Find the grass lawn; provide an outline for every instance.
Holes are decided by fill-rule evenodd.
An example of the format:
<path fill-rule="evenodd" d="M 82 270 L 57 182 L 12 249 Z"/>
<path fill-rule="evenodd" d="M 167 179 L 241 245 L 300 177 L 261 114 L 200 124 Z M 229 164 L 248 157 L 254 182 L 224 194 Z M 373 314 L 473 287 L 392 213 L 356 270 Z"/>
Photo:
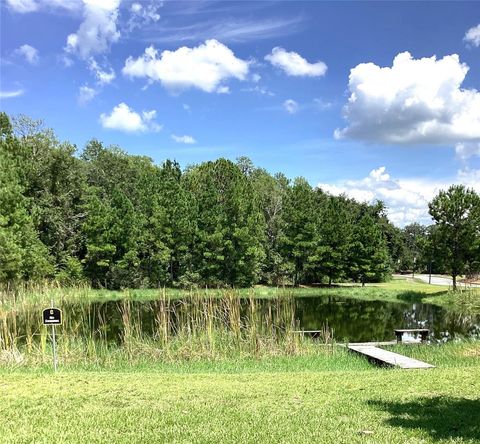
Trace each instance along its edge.
<path fill-rule="evenodd" d="M 11 443 L 45 443 L 49 442 L 92 443 L 182 442 L 189 443 L 271 443 L 275 442 L 290 443 L 377 443 L 480 442 L 480 342 L 437 346 L 412 346 L 394 347 L 406 354 L 429 360 L 439 367 L 431 370 L 396 370 L 373 367 L 357 356 L 340 352 L 311 359 L 307 357 L 283 357 L 235 362 L 195 363 L 183 366 L 158 366 L 125 368 L 114 370 L 63 370 L 54 375 L 46 369 L 0 370 L 0 441 Z M 322 366 L 321 360 L 332 362 Z"/>
<path fill-rule="evenodd" d="M 60 372 L 52 374 L 48 349 L 41 351 L 41 360 L 31 359 L 13 346 L 0 350 L 0 443 L 172 443 L 415 443 L 446 442 L 451 443 L 480 442 L 480 342 L 449 343 L 441 345 L 395 345 L 393 350 L 433 364 L 437 367 L 429 370 L 400 370 L 375 367 L 362 358 L 336 346 L 307 342 L 297 349 L 266 346 L 263 354 L 241 353 L 227 346 L 209 354 L 188 353 L 188 342 L 175 349 L 175 360 L 162 359 L 155 342 L 128 340 L 121 348 L 95 350 L 100 344 L 87 341 L 88 353 L 79 355 L 74 340 L 82 337 L 81 331 L 74 334 L 67 353 L 61 354 Z M 480 292 L 449 293 L 442 287 L 402 280 L 394 280 L 384 284 L 327 288 L 302 288 L 289 290 L 293 296 L 336 296 L 394 301 L 427 301 L 455 308 L 464 302 L 469 307 L 479 307 Z M 121 293 L 86 289 L 55 290 L 67 300 L 87 300 L 121 298 L 149 300 L 161 297 L 161 290 L 127 290 Z M 274 297 L 284 290 L 259 287 L 237 292 L 241 296 Z M 189 293 L 167 289 L 170 296 L 184 296 Z M 32 315 L 36 310 L 25 297 L 27 311 Z M 37 304 L 47 295 L 39 292 Z M 4 321 L 5 337 L 11 338 Z M 12 333 L 20 331 L 14 322 Z"/>
<path fill-rule="evenodd" d="M 428 284 L 418 280 L 409 280 L 405 278 L 395 278 L 387 282 L 367 284 L 363 287 L 359 284 L 338 284 L 331 287 L 303 286 L 295 288 L 289 287 L 282 287 L 256 286 L 252 288 L 234 289 L 234 293 L 241 297 L 252 297 L 269 298 L 284 295 L 290 295 L 295 297 L 314 296 L 341 296 L 369 300 L 384 300 L 388 301 L 403 300 L 407 297 L 421 299 L 427 297 L 444 295 L 448 293 L 448 287 Z M 18 302 L 23 300 L 33 303 L 48 303 L 53 295 L 56 301 L 62 300 L 69 301 L 95 301 L 118 300 L 127 298 L 134 300 L 150 300 L 157 299 L 165 295 L 171 298 L 183 298 L 194 295 L 209 296 L 223 296 L 230 290 L 220 289 L 197 289 L 192 291 L 172 288 L 164 289 L 140 289 L 112 290 L 92 289 L 88 286 L 82 287 L 63 288 L 55 285 L 44 285 L 32 289 L 20 291 L 16 298 Z M 11 302 L 10 297 L 4 294 L 4 304 L 7 309 Z"/>

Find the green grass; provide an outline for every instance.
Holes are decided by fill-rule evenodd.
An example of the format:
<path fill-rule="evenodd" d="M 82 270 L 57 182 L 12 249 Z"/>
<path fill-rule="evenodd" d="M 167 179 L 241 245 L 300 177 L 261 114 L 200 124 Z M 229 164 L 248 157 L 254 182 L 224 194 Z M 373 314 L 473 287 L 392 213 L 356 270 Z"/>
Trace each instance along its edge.
<path fill-rule="evenodd" d="M 466 341 L 454 341 L 441 344 L 431 344 L 427 345 L 421 344 L 401 344 L 385 347 L 390 350 L 416 359 L 430 363 L 438 367 L 444 368 L 463 367 L 480 367 L 480 341 Z"/>
<path fill-rule="evenodd" d="M 246 373 L 270 371 L 292 372 L 305 371 L 312 371 L 363 370 L 371 368 L 368 362 L 359 356 L 350 353 L 345 348 L 334 345 L 319 345 L 309 341 L 290 354 L 281 349 L 275 349 L 271 346 L 261 351 L 256 357 L 249 353 L 233 351 L 226 355 L 224 349 L 215 354 L 207 354 L 197 350 L 195 354 L 185 350 L 186 357 L 178 351 L 170 358 L 159 355 L 156 360 L 153 349 L 145 349 L 146 343 L 142 342 L 129 354 L 124 347 L 113 348 L 103 353 L 97 350 L 95 356 L 87 356 L 81 349 L 77 357 L 74 350 L 66 357 L 64 352 L 59 359 L 59 365 L 62 371 L 75 371 L 79 370 L 124 372 L 151 371 L 166 373 L 200 373 L 204 372 L 229 373 Z M 23 360 L 18 360 L 19 354 L 11 355 L 4 351 L 0 356 L 0 372 L 24 372 L 39 371 L 50 372 L 52 367 L 52 354 L 50 350 L 43 354 L 23 354 Z"/>
<path fill-rule="evenodd" d="M 55 375 L 45 368 L 32 371 L 0 370 L 0 441 L 8 443 L 107 443 L 171 442 L 184 443 L 313 443 L 428 443 L 432 442 L 465 443 L 480 442 L 480 344 L 472 342 L 435 347 L 423 346 L 408 346 L 408 353 L 428 356 L 440 366 L 431 370 L 399 370 L 376 368 L 354 355 L 341 351 L 336 354 L 321 354 L 315 357 L 272 358 L 239 362 L 205 362 L 179 368 L 164 366 L 135 367 L 106 371 L 64 370 Z M 344 363 L 336 366 L 331 363 L 340 357 Z M 455 366 L 453 356 L 461 358 Z"/>
<path fill-rule="evenodd" d="M 295 297 L 322 296 L 340 296 L 371 300 L 401 301 L 405 297 L 416 297 L 420 299 L 431 296 L 448 295 L 448 287 L 427 284 L 421 281 L 413 281 L 400 278 L 396 278 L 384 283 L 366 284 L 364 288 L 358 284 L 341 284 L 330 287 L 315 287 L 304 286 L 299 288 L 258 286 L 251 288 L 235 289 L 234 293 L 241 297 L 274 298 L 280 295 L 291 295 Z M 82 286 L 70 288 L 64 288 L 54 284 L 47 284 L 20 289 L 14 297 L 5 293 L 0 294 L 0 299 L 6 307 L 14 302 L 49 303 L 52 297 L 57 301 L 63 300 L 73 302 L 98 302 L 112 300 L 128 299 L 141 301 L 157 299 L 165 295 L 172 299 L 183 298 L 193 295 L 219 297 L 233 290 L 217 289 L 202 289 L 186 290 L 169 288 L 165 289 L 142 289 L 112 290 L 92 289 L 87 286 Z"/>
<path fill-rule="evenodd" d="M 149 442 L 222 443 L 324 443 L 453 443 L 480 442 L 480 342 L 455 342 L 439 345 L 394 345 L 391 350 L 434 364 L 436 369 L 407 371 L 374 367 L 361 357 L 335 345 L 322 345 L 286 332 L 275 338 L 260 329 L 256 322 L 263 322 L 252 304 L 252 319 L 244 326 L 239 338 L 235 333 L 240 321 L 235 316 L 239 296 L 277 297 L 286 293 L 295 296 L 339 296 L 392 301 L 428 301 L 454 309 L 477 307 L 479 292 L 447 293 L 444 288 L 401 279 L 383 284 L 321 288 L 278 289 L 262 287 L 227 294 L 221 290 L 210 290 L 207 296 L 222 296 L 230 307 L 226 312 L 215 310 L 211 299 L 202 298 L 188 319 L 195 328 L 173 336 L 163 344 L 163 335 L 151 340 L 137 333 L 136 315 L 125 301 L 125 314 L 122 318 L 128 332 L 121 345 L 110 346 L 104 341 L 97 341 L 73 324 L 71 334 L 63 335 L 59 328 L 60 372 L 52 374 L 49 344 L 44 334 L 42 341 L 18 347 L 12 341 L 21 329 L 7 317 L 9 310 L 24 310 L 27 329 L 32 335 L 38 320 L 33 314 L 53 293 L 65 302 L 122 299 L 151 300 L 166 297 L 162 290 L 132 290 L 113 292 L 88 289 L 39 288 L 32 302 L 26 292 L 0 306 L 0 319 L 5 345 L 0 351 L 0 443 L 126 443 Z M 165 290 L 169 298 L 184 297 L 189 293 L 178 290 Z M 228 320 L 237 320 L 231 327 L 219 321 L 226 315 Z"/>

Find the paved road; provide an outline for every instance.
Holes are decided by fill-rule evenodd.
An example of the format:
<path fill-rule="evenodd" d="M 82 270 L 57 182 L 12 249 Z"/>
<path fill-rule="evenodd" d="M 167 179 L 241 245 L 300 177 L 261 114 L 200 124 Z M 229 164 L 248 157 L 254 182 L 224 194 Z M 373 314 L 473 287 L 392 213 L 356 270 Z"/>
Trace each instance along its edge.
<path fill-rule="evenodd" d="M 448 277 L 432 276 L 431 280 L 431 284 L 447 286 L 453 286 L 453 282 L 451 278 Z M 427 283 L 429 282 L 429 275 L 427 274 L 415 274 L 415 278 L 417 278 Z M 480 285 L 478 284 L 470 284 L 466 286 L 469 287 L 480 287 Z M 459 286 L 465 286 L 465 285 L 459 282 L 457 282 L 458 287 Z"/>

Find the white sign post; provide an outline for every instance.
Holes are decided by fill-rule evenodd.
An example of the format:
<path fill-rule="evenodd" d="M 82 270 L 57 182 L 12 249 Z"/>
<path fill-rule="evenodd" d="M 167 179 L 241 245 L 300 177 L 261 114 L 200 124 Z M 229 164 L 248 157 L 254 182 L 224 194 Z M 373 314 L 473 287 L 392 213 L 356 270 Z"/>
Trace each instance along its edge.
<path fill-rule="evenodd" d="M 52 299 L 51 308 L 43 310 L 43 324 L 52 326 L 52 336 L 51 334 L 52 339 L 53 359 L 53 363 L 54 371 L 57 372 L 57 359 L 56 346 L 55 325 L 61 325 L 62 321 L 62 315 L 61 310 L 53 307 L 53 301 Z"/>

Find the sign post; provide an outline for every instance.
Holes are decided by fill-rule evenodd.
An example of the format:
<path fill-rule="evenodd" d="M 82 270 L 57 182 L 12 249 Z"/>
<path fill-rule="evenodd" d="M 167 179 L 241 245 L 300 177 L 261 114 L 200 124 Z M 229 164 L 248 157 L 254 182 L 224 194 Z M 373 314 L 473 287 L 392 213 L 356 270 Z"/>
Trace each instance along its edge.
<path fill-rule="evenodd" d="M 43 310 L 43 324 L 52 326 L 52 341 L 53 357 L 53 361 L 54 371 L 57 372 L 57 361 L 56 346 L 55 325 L 61 325 L 62 321 L 62 315 L 61 310 L 53 307 L 53 299 L 52 302 L 52 307 L 47 309 Z"/>

